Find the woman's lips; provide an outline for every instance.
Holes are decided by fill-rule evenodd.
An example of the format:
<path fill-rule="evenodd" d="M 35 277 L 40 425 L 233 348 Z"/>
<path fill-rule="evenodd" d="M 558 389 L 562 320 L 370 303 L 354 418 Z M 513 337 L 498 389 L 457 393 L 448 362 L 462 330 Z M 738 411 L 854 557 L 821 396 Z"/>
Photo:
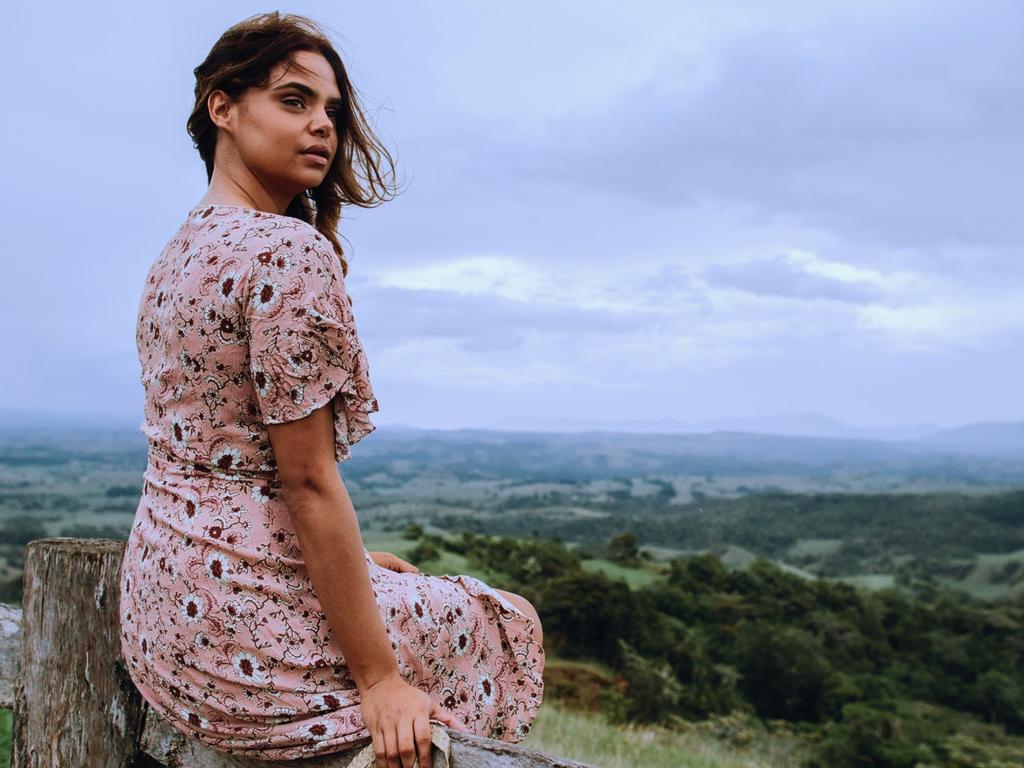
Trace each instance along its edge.
<path fill-rule="evenodd" d="M 309 152 L 303 152 L 301 156 L 311 159 L 320 165 L 327 165 L 329 160 L 321 155 Z"/>

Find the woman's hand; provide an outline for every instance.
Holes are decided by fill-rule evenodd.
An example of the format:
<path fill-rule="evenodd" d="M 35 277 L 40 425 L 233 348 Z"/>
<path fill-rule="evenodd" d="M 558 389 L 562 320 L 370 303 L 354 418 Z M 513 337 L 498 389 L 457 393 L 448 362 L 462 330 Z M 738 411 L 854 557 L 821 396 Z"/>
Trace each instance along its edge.
<path fill-rule="evenodd" d="M 419 569 L 414 565 L 402 559 L 393 553 L 381 551 L 368 551 L 374 563 L 380 566 L 400 573 L 404 572 L 419 573 Z"/>
<path fill-rule="evenodd" d="M 372 737 L 373 749 L 379 768 L 413 768 L 414 764 L 426 768 L 432 765 L 430 720 L 436 720 L 453 729 L 465 732 L 465 728 L 457 721 L 455 715 L 435 701 L 424 691 L 409 684 L 398 672 L 386 676 L 360 693 L 362 719 Z"/>

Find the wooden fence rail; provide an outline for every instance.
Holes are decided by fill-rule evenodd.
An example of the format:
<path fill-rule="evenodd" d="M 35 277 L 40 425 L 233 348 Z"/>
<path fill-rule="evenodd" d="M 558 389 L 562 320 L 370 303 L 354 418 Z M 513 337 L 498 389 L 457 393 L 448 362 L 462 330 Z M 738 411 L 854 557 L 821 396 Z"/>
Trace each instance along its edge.
<path fill-rule="evenodd" d="M 13 708 L 11 768 L 153 768 L 158 766 L 198 768 L 257 768 L 271 766 L 347 768 L 360 749 L 308 759 L 275 762 L 241 758 L 211 749 L 177 731 L 148 707 L 128 676 L 119 643 L 119 571 L 126 542 L 106 539 L 49 538 L 32 541 L 26 546 L 23 608 L 0 604 L 0 707 Z M 504 742 L 448 730 L 450 753 L 434 749 L 433 768 L 595 768 Z"/>

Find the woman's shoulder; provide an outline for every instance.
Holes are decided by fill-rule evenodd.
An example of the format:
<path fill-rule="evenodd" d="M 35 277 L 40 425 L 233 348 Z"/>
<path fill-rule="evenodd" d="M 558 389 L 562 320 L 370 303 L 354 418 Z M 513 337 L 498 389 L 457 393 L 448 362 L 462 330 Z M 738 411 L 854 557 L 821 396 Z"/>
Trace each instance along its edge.
<path fill-rule="evenodd" d="M 226 204 L 202 204 L 193 208 L 187 215 L 187 220 L 209 230 L 223 228 L 255 230 L 256 234 L 265 233 L 281 233 L 294 232 L 310 238 L 326 239 L 313 225 L 292 216 L 268 212 L 242 206 Z"/>
<path fill-rule="evenodd" d="M 221 204 L 208 204 L 194 207 L 189 213 L 187 220 L 192 226 L 197 239 L 206 241 L 206 246 L 222 252 L 226 251 L 255 268 L 266 267 L 276 264 L 279 269 L 284 263 L 295 265 L 332 260 L 335 251 L 329 240 L 311 224 L 295 217 L 267 212 L 241 206 Z"/>

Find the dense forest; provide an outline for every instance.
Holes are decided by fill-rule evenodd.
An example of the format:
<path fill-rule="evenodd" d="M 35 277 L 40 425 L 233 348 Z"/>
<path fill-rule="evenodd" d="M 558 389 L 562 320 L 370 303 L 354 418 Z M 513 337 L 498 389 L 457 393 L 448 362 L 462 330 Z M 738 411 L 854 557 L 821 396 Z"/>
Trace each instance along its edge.
<path fill-rule="evenodd" d="M 873 572 L 889 572 L 912 560 L 938 574 L 951 570 L 942 564 L 980 553 L 1007 553 L 1024 549 L 1024 490 L 973 496 L 961 493 L 903 494 L 863 494 L 758 492 L 736 497 L 719 497 L 697 493 L 697 498 L 684 504 L 672 504 L 673 490 L 664 483 L 657 492 L 633 499 L 628 490 L 608 492 L 611 499 L 587 502 L 587 509 L 597 514 L 587 517 L 554 517 L 549 514 L 549 508 L 584 501 L 553 492 L 541 497 L 513 497 L 498 505 L 501 512 L 473 522 L 451 515 L 438 517 L 438 524 L 520 537 L 535 531 L 573 541 L 598 543 L 625 529 L 633 531 L 641 541 L 686 550 L 702 550 L 728 544 L 738 545 L 772 559 L 783 559 L 796 565 L 815 565 L 814 572 L 834 576 Z M 794 544 L 803 539 L 834 540 L 838 546 L 819 557 L 810 552 L 793 553 Z"/>
<path fill-rule="evenodd" d="M 410 557 L 426 564 L 446 550 L 457 553 L 501 583 L 531 600 L 540 614 L 547 642 L 561 657 L 594 659 L 610 666 L 621 684 L 604 689 L 601 706 L 616 719 L 666 724 L 739 710 L 791 724 L 817 745 L 813 768 L 1018 765 L 1024 760 L 1024 610 L 1020 604 L 982 603 L 959 591 L 937 589 L 911 596 L 891 588 L 869 592 L 830 579 L 809 580 L 787 573 L 763 558 L 743 570 L 728 569 L 712 554 L 675 558 L 665 576 L 640 589 L 583 568 L 583 557 L 557 541 L 499 538 L 464 532 L 459 538 L 424 534 L 422 528 L 412 525 L 406 534 L 418 542 Z M 608 541 L 609 555 L 625 565 L 638 560 L 636 537 L 627 532 Z"/>

